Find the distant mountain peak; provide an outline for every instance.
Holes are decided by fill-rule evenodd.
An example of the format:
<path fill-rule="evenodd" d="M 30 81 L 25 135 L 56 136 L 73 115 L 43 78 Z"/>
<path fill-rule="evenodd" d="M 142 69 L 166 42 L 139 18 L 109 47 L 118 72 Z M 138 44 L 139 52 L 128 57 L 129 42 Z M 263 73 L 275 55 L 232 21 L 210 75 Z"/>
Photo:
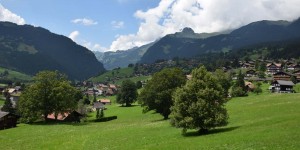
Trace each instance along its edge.
<path fill-rule="evenodd" d="M 188 34 L 194 34 L 195 33 L 193 29 L 189 27 L 185 27 L 184 30 L 183 28 L 181 32 L 184 33 L 188 33 L 186 34 L 190 33 Z"/>

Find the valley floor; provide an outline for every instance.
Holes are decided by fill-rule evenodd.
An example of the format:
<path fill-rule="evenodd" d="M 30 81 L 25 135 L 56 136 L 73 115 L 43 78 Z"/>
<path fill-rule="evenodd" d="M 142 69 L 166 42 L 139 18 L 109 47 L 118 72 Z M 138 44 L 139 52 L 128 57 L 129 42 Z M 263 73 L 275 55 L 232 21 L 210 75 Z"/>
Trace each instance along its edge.
<path fill-rule="evenodd" d="M 4 130 L 0 130 L 0 150 L 17 149 L 108 149 L 231 149 L 229 150 L 238 149 L 299 149 L 300 145 L 300 130 L 299 126 L 300 122 L 300 94 L 275 94 L 265 93 L 259 96 L 253 95 L 246 97 L 231 99 L 227 104 L 230 118 L 228 126 L 211 130 L 209 134 L 205 135 L 197 135 L 195 130 L 189 130 L 186 136 L 181 136 L 181 130 L 171 127 L 169 121 L 162 120 L 162 118 L 159 114 L 151 113 L 143 114 L 141 106 L 134 106 L 129 108 L 123 107 L 113 104 L 104 112 L 106 117 L 117 115 L 118 119 L 106 122 L 89 122 L 77 124 L 33 124 L 35 125 L 20 124 L 15 128 Z M 91 120 L 95 116 L 90 116 Z"/>

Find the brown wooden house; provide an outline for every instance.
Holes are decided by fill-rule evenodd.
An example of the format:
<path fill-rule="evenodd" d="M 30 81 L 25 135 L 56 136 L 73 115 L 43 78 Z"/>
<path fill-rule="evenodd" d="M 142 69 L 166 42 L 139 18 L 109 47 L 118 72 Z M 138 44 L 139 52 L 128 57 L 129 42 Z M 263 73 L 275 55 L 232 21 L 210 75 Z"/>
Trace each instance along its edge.
<path fill-rule="evenodd" d="M 270 92 L 285 93 L 291 93 L 293 92 L 293 88 L 294 84 L 292 81 L 278 80 L 274 80 L 276 81 L 273 81 L 269 89 L 272 91 Z"/>
<path fill-rule="evenodd" d="M 292 76 L 296 77 L 296 75 L 290 73 L 279 71 L 281 72 L 278 72 L 273 75 L 275 81 L 276 80 L 281 80 L 290 81 Z"/>
<path fill-rule="evenodd" d="M 16 127 L 18 118 L 19 118 L 19 116 L 12 114 L 12 113 L 0 111 L 0 130 L 5 129 Z"/>
<path fill-rule="evenodd" d="M 252 69 L 246 71 L 246 76 L 249 77 L 253 77 L 257 75 L 256 71 Z"/>
<path fill-rule="evenodd" d="M 296 75 L 297 81 L 298 82 L 300 82 L 300 70 L 298 70 L 292 73 L 295 75 Z"/>
<path fill-rule="evenodd" d="M 273 63 L 269 63 L 266 65 L 267 69 L 267 74 L 274 74 L 281 71 L 282 69 L 282 68 L 281 64 Z"/>

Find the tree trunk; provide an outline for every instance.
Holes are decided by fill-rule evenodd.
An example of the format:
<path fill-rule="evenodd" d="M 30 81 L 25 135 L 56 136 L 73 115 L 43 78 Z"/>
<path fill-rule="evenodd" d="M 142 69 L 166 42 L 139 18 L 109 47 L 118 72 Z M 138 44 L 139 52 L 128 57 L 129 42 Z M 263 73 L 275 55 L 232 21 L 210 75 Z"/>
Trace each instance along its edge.
<path fill-rule="evenodd" d="M 164 119 L 165 120 L 169 119 L 168 116 L 169 115 L 163 115 Z"/>
<path fill-rule="evenodd" d="M 47 122 L 47 118 L 48 114 L 46 113 L 44 113 L 44 121 Z"/>

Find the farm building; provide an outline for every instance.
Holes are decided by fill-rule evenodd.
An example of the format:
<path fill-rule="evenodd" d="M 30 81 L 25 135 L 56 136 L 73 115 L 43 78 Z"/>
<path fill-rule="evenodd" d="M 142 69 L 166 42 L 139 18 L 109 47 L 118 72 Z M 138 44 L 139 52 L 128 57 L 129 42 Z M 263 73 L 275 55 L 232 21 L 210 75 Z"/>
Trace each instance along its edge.
<path fill-rule="evenodd" d="M 71 122 L 80 122 L 80 120 L 83 115 L 77 112 L 78 111 L 73 111 L 71 112 L 66 112 L 62 114 L 63 113 L 60 113 L 58 114 L 56 119 L 58 119 L 55 121 Z M 46 117 L 50 120 L 55 120 L 55 114 L 53 113 L 51 114 L 50 114 Z"/>
<path fill-rule="evenodd" d="M 12 114 L 12 113 L 0 111 L 0 130 L 5 129 L 16 127 L 18 118 L 19 118 L 19 116 Z"/>
<path fill-rule="evenodd" d="M 273 81 L 269 89 L 270 89 L 271 92 L 284 93 L 291 93 L 293 92 L 293 88 L 294 84 L 292 81 L 278 80 L 274 80 L 276 81 Z"/>
<path fill-rule="evenodd" d="M 111 105 L 111 101 L 108 99 L 101 99 L 98 101 L 104 104 L 104 105 L 109 104 L 107 105 Z"/>
<path fill-rule="evenodd" d="M 297 76 L 293 74 L 285 72 L 279 71 L 281 72 L 278 72 L 273 75 L 275 81 L 276 80 L 281 80 L 290 81 L 292 76 L 294 76 L 296 79 Z"/>

